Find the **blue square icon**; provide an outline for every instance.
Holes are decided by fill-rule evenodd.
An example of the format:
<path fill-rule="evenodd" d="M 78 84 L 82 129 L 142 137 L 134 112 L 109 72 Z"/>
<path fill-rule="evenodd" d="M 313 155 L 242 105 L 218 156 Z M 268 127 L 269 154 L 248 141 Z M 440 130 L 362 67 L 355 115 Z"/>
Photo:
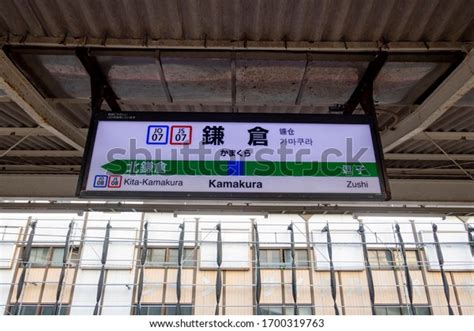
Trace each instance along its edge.
<path fill-rule="evenodd" d="M 157 144 L 159 145 L 168 143 L 169 127 L 170 126 L 162 125 L 149 125 L 147 131 L 147 138 L 146 143 L 149 144 Z"/>
<path fill-rule="evenodd" d="M 108 176 L 106 175 L 96 175 L 94 179 L 94 181 L 93 186 L 96 188 L 103 188 L 107 187 L 108 181 Z"/>

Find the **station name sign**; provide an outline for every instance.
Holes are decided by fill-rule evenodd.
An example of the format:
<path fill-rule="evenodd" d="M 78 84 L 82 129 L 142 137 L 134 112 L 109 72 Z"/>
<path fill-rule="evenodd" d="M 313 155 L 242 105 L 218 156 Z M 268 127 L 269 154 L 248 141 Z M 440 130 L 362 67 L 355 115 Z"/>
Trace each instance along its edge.
<path fill-rule="evenodd" d="M 77 192 L 80 197 L 89 198 L 157 199 L 161 198 L 206 199 L 353 200 L 385 200 L 387 191 L 376 129 L 368 116 L 259 114 L 207 113 L 148 113 L 142 112 L 122 113 L 103 112 L 93 115 Z"/>

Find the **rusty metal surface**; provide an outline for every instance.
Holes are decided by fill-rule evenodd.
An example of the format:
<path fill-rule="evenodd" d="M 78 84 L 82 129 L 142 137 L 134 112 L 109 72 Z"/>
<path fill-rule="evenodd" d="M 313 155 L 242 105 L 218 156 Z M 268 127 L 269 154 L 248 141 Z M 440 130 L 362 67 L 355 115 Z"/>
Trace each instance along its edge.
<path fill-rule="evenodd" d="M 299 0 L 295 1 L 275 0 L 226 0 L 222 1 L 208 0 L 163 0 L 159 1 L 147 0 L 132 1 L 128 0 L 1 0 L 0 5 L 0 33 L 5 34 L 44 36 L 60 36 L 89 37 L 134 38 L 175 39 L 243 40 L 334 41 L 373 41 L 382 38 L 392 41 L 448 41 L 473 40 L 474 32 L 472 21 L 474 2 L 467 0 L 365 0 Z"/>

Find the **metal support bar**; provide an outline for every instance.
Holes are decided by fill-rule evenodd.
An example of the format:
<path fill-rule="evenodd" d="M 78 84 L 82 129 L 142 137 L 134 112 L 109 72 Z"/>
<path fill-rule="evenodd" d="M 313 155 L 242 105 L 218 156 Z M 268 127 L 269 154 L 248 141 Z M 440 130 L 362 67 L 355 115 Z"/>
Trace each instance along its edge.
<path fill-rule="evenodd" d="M 360 104 L 363 98 L 364 93 L 367 93 L 369 89 L 371 95 L 372 93 L 373 83 L 386 61 L 388 57 L 388 52 L 384 51 L 379 51 L 374 59 L 369 64 L 365 72 L 351 96 L 344 106 L 344 115 L 349 115 L 353 113 L 358 104 Z"/>
<path fill-rule="evenodd" d="M 236 112 L 236 108 L 237 88 L 236 67 L 236 59 L 235 52 L 232 52 L 231 59 L 231 96 L 232 108 L 232 112 Z"/>
<path fill-rule="evenodd" d="M 464 59 L 456 68 L 433 92 L 414 112 L 407 116 L 397 124 L 394 130 L 387 131 L 383 136 L 384 152 L 388 152 L 419 134 L 428 128 L 440 118 L 474 87 L 474 50 L 471 50 Z"/>
<path fill-rule="evenodd" d="M 408 295 L 410 303 L 410 310 L 412 314 L 412 315 L 416 315 L 416 311 L 414 307 L 413 300 L 413 285 L 411 277 L 409 271 L 407 261 L 405 246 L 402 235 L 400 230 L 400 226 L 397 222 L 395 225 L 395 232 L 397 236 L 399 243 L 400 250 L 402 255 L 403 262 L 402 267 L 404 270 L 406 281 L 406 288 L 407 286 Z"/>
<path fill-rule="evenodd" d="M 374 140 L 374 143 L 377 147 L 379 151 L 382 151 L 382 144 L 379 132 L 378 131 L 378 121 L 373 96 L 373 80 L 371 81 L 367 81 L 361 93 L 359 101 L 366 114 L 370 116 L 374 124 L 375 130 L 377 130 Z M 382 176 L 382 189 L 386 200 L 391 200 L 391 192 L 390 190 L 387 169 L 385 166 L 385 162 L 383 156 L 380 159 L 380 168 Z M 380 59 L 381 64 L 377 62 L 378 67 L 372 70 L 380 69 L 385 62 L 387 55 L 386 53 L 382 53 L 381 61 Z M 374 78 L 375 80 L 376 73 Z"/>
<path fill-rule="evenodd" d="M 215 315 L 219 315 L 219 308 L 221 296 L 222 288 L 222 272 L 221 268 L 222 262 L 222 240 L 221 225 L 220 223 L 216 226 L 217 234 L 217 255 L 216 259 L 217 265 L 216 286 L 216 300 Z"/>
<path fill-rule="evenodd" d="M 344 105 L 343 115 L 352 115 L 358 104 L 364 109 L 365 113 L 372 118 L 376 130 L 378 130 L 378 124 L 373 95 L 373 86 L 374 82 L 386 61 L 388 57 L 388 52 L 384 51 L 379 51 L 374 59 L 369 64 L 365 72 L 348 101 Z M 380 161 L 380 167 L 382 174 L 382 188 L 386 200 L 390 200 L 391 194 L 388 182 L 388 177 L 383 158 Z M 377 145 L 379 150 L 382 150 L 382 145 L 380 137 L 377 131 L 374 143 Z"/>
<path fill-rule="evenodd" d="M 256 314 L 261 315 L 260 301 L 261 299 L 261 290 L 262 286 L 261 277 L 260 252 L 260 245 L 258 229 L 258 225 L 256 221 L 253 222 L 254 237 L 255 243 L 254 242 L 255 262 L 255 275 L 256 273 L 255 280 L 256 280 L 255 293 Z"/>
<path fill-rule="evenodd" d="M 96 298 L 96 302 L 94 310 L 93 315 L 98 315 L 101 307 L 100 306 L 100 301 L 101 301 L 104 289 L 105 267 L 107 260 L 110 236 L 110 235 L 111 226 L 110 221 L 107 223 L 103 246 L 101 261 L 101 269 L 99 278 Z"/>
<path fill-rule="evenodd" d="M 184 245 L 185 225 L 184 221 L 183 223 L 179 225 L 180 231 L 178 249 L 178 268 L 177 272 L 176 289 L 177 304 L 176 308 L 177 312 L 177 315 L 181 315 L 181 298 L 182 268 L 183 257 Z"/>
<path fill-rule="evenodd" d="M 433 235 L 435 243 L 436 252 L 440 268 L 444 291 L 447 302 L 447 304 L 449 315 L 454 315 L 454 312 L 450 304 L 450 296 L 449 285 L 444 268 L 444 259 L 439 240 L 437 233 L 438 228 L 436 224 L 433 224 L 432 227 Z"/>
<path fill-rule="evenodd" d="M 70 240 L 72 233 L 74 225 L 74 220 L 72 220 L 69 224 L 68 231 L 66 235 L 65 244 L 62 260 L 62 264 L 61 268 L 60 275 L 58 282 L 58 286 L 56 294 L 56 299 L 54 309 L 54 315 L 59 315 L 60 313 L 60 304 L 59 302 L 61 297 L 62 291 L 64 285 L 64 281 L 65 277 L 68 259 L 70 248 Z"/>
<path fill-rule="evenodd" d="M 148 244 L 148 222 L 145 222 L 144 227 L 143 240 L 141 249 L 140 264 L 140 272 L 138 281 L 137 298 L 136 315 L 141 315 L 141 304 L 143 288 L 144 280 L 144 272 L 147 254 Z"/>
<path fill-rule="evenodd" d="M 363 250 L 364 259 L 366 270 L 367 281 L 368 285 L 370 302 L 371 302 L 371 307 L 372 315 L 375 315 L 375 292 L 372 271 L 368 254 L 367 244 L 364 226 L 362 222 L 361 222 L 359 226 L 358 232 L 361 237 L 361 239 Z"/>
<path fill-rule="evenodd" d="M 335 314 L 340 316 L 340 314 L 337 303 L 337 287 L 336 278 L 333 260 L 332 247 L 332 241 L 329 226 L 328 224 L 320 231 L 322 232 L 326 232 L 327 236 L 327 246 L 330 268 L 330 276 L 331 294 L 333 299 L 334 305 Z"/>
<path fill-rule="evenodd" d="M 96 57 L 89 55 L 88 49 L 84 48 L 76 48 L 76 55 L 79 59 L 90 77 L 91 87 L 91 108 L 93 113 L 101 110 L 101 107 L 104 100 L 106 101 L 112 111 L 118 112 L 122 111 L 117 101 L 119 99 L 109 84 L 106 77 L 102 72 Z"/>
<path fill-rule="evenodd" d="M 310 62 L 309 58 L 309 54 L 307 54 L 305 65 L 305 66 L 302 77 L 299 87 L 297 96 L 295 101 L 295 105 L 300 105 L 301 103 L 308 79 L 309 63 Z"/>
<path fill-rule="evenodd" d="M 18 283 L 16 295 L 16 300 L 15 304 L 12 309 L 11 315 L 19 315 L 19 301 L 22 294 L 25 281 L 27 268 L 29 265 L 29 260 L 30 258 L 32 245 L 35 234 L 37 222 L 35 221 L 30 224 L 30 232 L 26 246 L 23 250 L 20 263 L 22 270 Z"/>
<path fill-rule="evenodd" d="M 290 231 L 290 250 L 292 262 L 291 262 L 292 284 L 292 295 L 294 304 L 293 308 L 294 312 L 294 315 L 299 315 L 298 311 L 297 298 L 297 278 L 296 273 L 295 252 L 295 243 L 294 230 L 294 226 L 293 222 L 288 226 L 288 230 Z"/>
<path fill-rule="evenodd" d="M 471 253 L 474 257 L 474 239 L 473 235 L 474 231 L 474 227 L 472 225 L 468 224 L 466 224 L 466 228 L 468 235 L 469 244 L 471 252 Z"/>
<path fill-rule="evenodd" d="M 173 98 L 170 92 L 168 84 L 165 76 L 161 59 L 161 53 L 158 51 L 156 51 L 155 56 L 155 62 L 157 66 L 158 71 L 160 80 L 162 85 L 162 87 L 168 103 L 173 103 Z"/>
<path fill-rule="evenodd" d="M 452 55 L 456 57 L 451 62 L 449 66 L 431 85 L 418 97 L 414 103 L 417 105 L 421 104 L 440 86 L 458 66 L 463 60 L 464 57 L 462 53 L 456 53 Z"/>
<path fill-rule="evenodd" d="M 143 38 L 116 38 L 108 37 L 105 45 L 103 37 L 80 36 L 76 37 L 70 34 L 66 36 L 43 36 L 11 34 L 0 37 L 0 42 L 17 47 L 50 47 L 65 50 L 77 47 L 94 47 L 98 49 L 112 50 L 117 49 L 138 50 L 179 49 L 186 50 L 190 48 L 202 50 L 255 50 L 278 51 L 305 52 L 311 51 L 351 53 L 360 52 L 372 52 L 380 50 L 380 43 L 376 41 L 294 41 L 242 40 L 220 39 L 216 40 L 202 39 L 185 39 L 181 40 L 171 39 L 161 39 L 147 38 L 147 42 L 143 43 Z M 412 53 L 434 53 L 442 51 L 460 51 L 473 47 L 473 41 L 462 42 L 456 41 L 393 41 L 385 44 L 389 52 L 397 54 Z"/>
<path fill-rule="evenodd" d="M 0 87 L 7 95 L 16 104 L 39 125 L 52 134 L 77 150 L 82 152 L 86 141 L 85 136 L 80 130 L 65 119 L 58 112 L 38 91 L 10 59 L 4 51 L 0 49 Z"/>

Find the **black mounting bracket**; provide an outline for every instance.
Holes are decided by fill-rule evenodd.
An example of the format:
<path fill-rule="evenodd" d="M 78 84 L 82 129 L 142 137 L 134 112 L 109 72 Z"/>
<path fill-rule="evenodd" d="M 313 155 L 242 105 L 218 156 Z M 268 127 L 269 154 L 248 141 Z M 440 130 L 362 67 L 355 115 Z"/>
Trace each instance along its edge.
<path fill-rule="evenodd" d="M 356 88 L 349 99 L 344 105 L 343 115 L 351 115 L 355 110 L 355 109 L 359 103 L 368 115 L 373 111 L 375 111 L 375 107 L 373 97 L 373 84 L 379 73 L 386 61 L 388 57 L 388 52 L 384 51 L 379 51 L 376 56 L 369 64 L 365 72 L 358 84 Z"/>
<path fill-rule="evenodd" d="M 388 52 L 384 51 L 379 51 L 373 60 L 369 64 L 356 88 L 349 99 L 344 105 L 343 115 L 352 115 L 358 105 L 360 104 L 366 115 L 370 116 L 377 131 L 378 131 L 378 122 L 373 94 L 374 86 L 374 82 L 386 61 L 388 57 Z M 388 176 L 384 162 L 384 158 L 380 158 L 380 163 L 382 174 L 382 189 L 386 200 L 391 200 L 391 192 L 389 187 Z M 379 151 L 384 151 L 379 132 L 374 136 L 374 144 L 376 144 Z"/>
<path fill-rule="evenodd" d="M 106 77 L 101 70 L 97 59 L 89 54 L 89 50 L 86 48 L 78 48 L 76 51 L 76 55 L 81 62 L 90 77 L 91 87 L 91 107 L 92 113 L 100 112 L 104 99 L 112 111 L 116 112 L 120 112 L 121 108 L 118 102 L 119 99 L 108 82 Z"/>

